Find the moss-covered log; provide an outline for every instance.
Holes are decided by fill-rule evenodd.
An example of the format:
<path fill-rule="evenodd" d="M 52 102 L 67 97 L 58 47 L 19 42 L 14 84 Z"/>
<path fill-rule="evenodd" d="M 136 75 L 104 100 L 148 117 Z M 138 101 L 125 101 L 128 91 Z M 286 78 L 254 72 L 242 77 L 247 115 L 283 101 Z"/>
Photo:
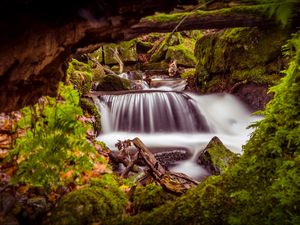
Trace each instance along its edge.
<path fill-rule="evenodd" d="M 176 27 L 177 27 L 177 31 L 187 30 L 204 29 L 216 29 L 238 27 L 252 27 L 257 26 L 261 27 L 272 26 L 276 25 L 276 21 L 274 19 L 270 18 L 265 15 L 266 5 L 256 5 L 252 6 L 238 6 L 230 8 L 221 9 L 208 11 L 199 10 L 191 12 L 182 13 L 166 14 L 158 14 L 154 16 L 148 17 L 142 20 L 139 24 L 132 26 L 130 30 L 126 33 L 127 37 L 133 37 L 144 33 L 155 32 L 168 32 L 172 31 Z M 180 26 L 177 26 L 180 23 Z"/>

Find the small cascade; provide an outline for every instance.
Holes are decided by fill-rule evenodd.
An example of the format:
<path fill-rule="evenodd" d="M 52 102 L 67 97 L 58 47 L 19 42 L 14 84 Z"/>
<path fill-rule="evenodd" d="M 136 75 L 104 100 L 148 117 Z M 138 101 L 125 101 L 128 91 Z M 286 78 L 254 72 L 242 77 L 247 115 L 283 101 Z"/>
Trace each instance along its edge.
<path fill-rule="evenodd" d="M 156 91 L 154 92 L 148 92 L 132 93 L 121 95 L 105 95 L 100 97 L 100 105 L 104 121 L 110 121 L 110 125 L 105 125 L 104 130 L 108 130 L 110 126 L 112 131 L 140 132 L 143 133 L 171 132 L 195 133 L 198 132 L 207 132 L 211 131 L 206 120 L 202 114 L 197 102 L 187 95 L 183 93 L 171 92 Z"/>

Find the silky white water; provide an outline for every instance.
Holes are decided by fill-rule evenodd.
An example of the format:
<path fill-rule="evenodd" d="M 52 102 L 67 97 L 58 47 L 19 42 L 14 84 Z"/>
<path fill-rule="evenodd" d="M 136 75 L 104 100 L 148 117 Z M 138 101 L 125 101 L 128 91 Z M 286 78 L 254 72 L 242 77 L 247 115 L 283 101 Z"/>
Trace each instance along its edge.
<path fill-rule="evenodd" d="M 252 116 L 245 106 L 233 96 L 228 94 L 216 95 L 206 95 L 202 96 L 193 94 L 168 92 L 140 93 L 127 95 L 109 96 L 102 97 L 101 100 L 97 100 L 97 105 L 101 111 L 102 119 L 103 132 L 97 139 L 106 143 L 109 148 L 116 149 L 115 144 L 118 140 L 132 139 L 138 137 L 149 147 L 181 147 L 187 149 L 192 153 L 192 157 L 188 160 L 178 162 L 177 166 L 169 169 L 171 170 L 184 173 L 192 177 L 197 178 L 207 175 L 207 172 L 196 163 L 197 156 L 214 136 L 218 136 L 225 145 L 234 152 L 238 153 L 242 153 L 242 145 L 246 143 L 252 130 L 247 128 L 250 124 L 259 119 L 259 117 Z M 157 131 L 154 123 L 161 123 Z M 197 122 L 192 119 L 196 118 Z M 179 114 L 176 110 L 180 110 Z M 197 126 L 201 126 L 198 130 Z"/>

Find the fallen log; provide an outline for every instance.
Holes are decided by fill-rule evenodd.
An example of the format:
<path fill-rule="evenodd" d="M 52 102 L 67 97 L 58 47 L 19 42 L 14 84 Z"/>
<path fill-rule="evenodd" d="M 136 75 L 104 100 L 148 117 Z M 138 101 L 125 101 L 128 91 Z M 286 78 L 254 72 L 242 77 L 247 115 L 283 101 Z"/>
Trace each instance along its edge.
<path fill-rule="evenodd" d="M 122 142 L 120 140 L 116 145 L 119 149 L 121 153 L 119 153 L 123 155 L 127 148 L 132 144 L 136 147 L 137 151 L 131 161 L 126 168 L 122 175 L 127 175 L 139 158 L 143 159 L 146 165 L 145 174 L 142 178 L 144 181 L 148 177 L 153 179 L 157 183 L 163 187 L 166 190 L 175 194 L 182 194 L 187 190 L 195 186 L 199 183 L 186 175 L 181 173 L 177 173 L 166 170 L 159 162 L 145 145 L 139 138 L 135 138 L 132 140 L 126 140 Z"/>

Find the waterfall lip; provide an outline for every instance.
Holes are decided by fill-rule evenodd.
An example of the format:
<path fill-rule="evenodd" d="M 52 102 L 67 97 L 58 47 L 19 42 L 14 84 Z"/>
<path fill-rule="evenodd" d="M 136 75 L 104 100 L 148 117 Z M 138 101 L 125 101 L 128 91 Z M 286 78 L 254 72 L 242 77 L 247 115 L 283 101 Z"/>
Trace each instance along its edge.
<path fill-rule="evenodd" d="M 146 90 L 132 90 L 114 91 L 91 91 L 89 95 L 87 96 L 93 97 L 97 97 L 107 95 L 115 95 L 113 96 L 122 95 L 132 94 L 147 93 L 153 93 L 157 92 L 166 93 L 172 93 L 185 94 L 186 92 L 179 91 L 167 90 L 152 89 L 148 89 Z M 188 96 L 187 94 L 186 96 Z"/>

